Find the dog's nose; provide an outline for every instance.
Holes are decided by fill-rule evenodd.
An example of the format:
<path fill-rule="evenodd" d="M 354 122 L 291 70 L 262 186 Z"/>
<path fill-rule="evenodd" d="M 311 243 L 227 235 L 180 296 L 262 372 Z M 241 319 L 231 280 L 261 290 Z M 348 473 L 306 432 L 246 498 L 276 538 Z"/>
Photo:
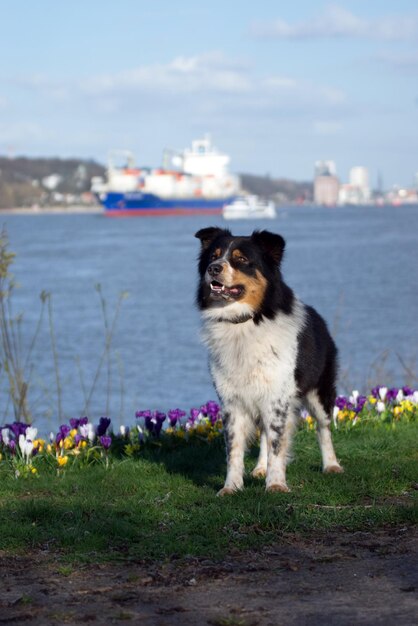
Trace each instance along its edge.
<path fill-rule="evenodd" d="M 208 268 L 208 272 L 210 276 L 216 276 L 222 272 L 222 268 L 223 269 L 221 264 L 213 263 Z"/>

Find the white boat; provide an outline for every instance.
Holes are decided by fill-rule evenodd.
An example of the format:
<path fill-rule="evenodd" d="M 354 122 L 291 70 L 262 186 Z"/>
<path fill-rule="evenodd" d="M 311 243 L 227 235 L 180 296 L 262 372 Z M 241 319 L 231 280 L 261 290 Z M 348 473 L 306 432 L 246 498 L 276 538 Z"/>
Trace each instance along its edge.
<path fill-rule="evenodd" d="M 261 218 L 274 219 L 276 216 L 276 211 L 274 203 L 271 201 L 265 202 L 255 195 L 243 195 L 238 197 L 230 203 L 224 205 L 223 210 L 223 215 L 224 219 L 250 219 Z"/>

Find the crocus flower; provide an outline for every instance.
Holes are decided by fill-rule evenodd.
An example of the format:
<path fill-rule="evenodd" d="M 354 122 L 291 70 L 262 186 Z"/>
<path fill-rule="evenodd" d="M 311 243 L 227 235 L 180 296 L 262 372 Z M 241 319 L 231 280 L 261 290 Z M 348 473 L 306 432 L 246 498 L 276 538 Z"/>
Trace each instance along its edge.
<path fill-rule="evenodd" d="M 190 415 L 189 419 L 193 425 L 198 418 L 201 413 L 200 410 L 195 408 L 192 408 L 190 411 Z"/>
<path fill-rule="evenodd" d="M 385 400 L 386 395 L 388 391 L 387 387 L 380 387 L 378 392 L 379 394 L 380 399 L 383 401 Z"/>
<path fill-rule="evenodd" d="M 385 411 L 386 406 L 384 402 L 380 401 L 379 400 L 376 404 L 376 409 L 379 413 L 383 413 L 381 412 Z"/>
<path fill-rule="evenodd" d="M 100 437 L 106 434 L 107 429 L 112 421 L 109 418 L 105 417 L 101 417 L 99 421 L 99 425 L 97 426 L 96 433 L 98 437 Z"/>
<path fill-rule="evenodd" d="M 179 420 L 187 414 L 183 411 L 177 408 L 178 409 L 173 409 L 168 412 L 168 418 L 170 422 L 170 427 L 175 427 L 177 423 Z"/>
<path fill-rule="evenodd" d="M 58 444 L 67 437 L 70 432 L 71 428 L 67 425 L 65 424 L 60 426 L 55 440 L 57 444 Z"/>
<path fill-rule="evenodd" d="M 338 409 L 342 410 L 347 407 L 348 402 L 347 398 L 344 396 L 338 396 L 336 399 L 335 404 Z"/>
<path fill-rule="evenodd" d="M 355 407 L 354 406 L 354 410 L 356 413 L 360 413 L 362 410 L 367 400 L 367 397 L 362 395 L 359 395 L 357 399 L 357 403 Z"/>
<path fill-rule="evenodd" d="M 166 414 L 158 411 L 155 411 L 152 415 L 152 417 L 145 417 L 145 426 L 150 433 L 155 436 L 158 437 L 161 431 L 164 422 L 166 418 Z"/>
<path fill-rule="evenodd" d="M 25 458 L 26 462 L 29 462 L 29 457 L 31 456 L 33 449 L 33 442 L 26 439 L 25 435 L 21 434 L 18 441 L 20 449 L 24 458 Z"/>
<path fill-rule="evenodd" d="M 1 438 L 5 446 L 8 446 L 10 441 L 10 432 L 9 428 L 5 428 L 1 429 Z"/>
<path fill-rule="evenodd" d="M 6 424 L 6 427 L 10 429 L 10 430 L 13 434 L 16 440 L 18 440 L 21 434 L 25 435 L 28 425 L 22 422 L 15 422 L 11 424 Z"/>
<path fill-rule="evenodd" d="M 388 402 L 395 400 L 398 394 L 399 390 L 398 388 L 390 388 L 392 389 L 388 389 L 386 395 L 384 399 Z"/>
<path fill-rule="evenodd" d="M 36 438 L 38 431 L 38 429 L 30 426 L 28 426 L 26 430 L 25 436 L 27 440 L 34 441 Z"/>
<path fill-rule="evenodd" d="M 109 436 L 105 436 L 105 435 L 99 437 L 99 440 L 104 449 L 107 450 L 110 448 L 112 441 L 111 437 Z"/>
<path fill-rule="evenodd" d="M 340 410 L 338 407 L 339 406 L 334 406 L 333 411 L 333 422 L 335 427 L 337 427 L 337 420 L 338 414 Z"/>

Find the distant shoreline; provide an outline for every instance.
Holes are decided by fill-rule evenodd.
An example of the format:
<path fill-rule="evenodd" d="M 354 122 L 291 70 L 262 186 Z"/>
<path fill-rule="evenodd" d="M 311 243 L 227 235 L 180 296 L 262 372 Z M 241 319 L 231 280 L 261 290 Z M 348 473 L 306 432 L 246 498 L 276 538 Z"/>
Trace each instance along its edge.
<path fill-rule="evenodd" d="M 59 206 L 55 206 L 40 208 L 32 208 L 28 207 L 20 208 L 0 209 L 0 215 L 33 215 L 56 214 L 98 214 L 103 213 L 103 209 L 101 205 L 86 206 L 80 205 L 72 205 L 67 207 Z"/>

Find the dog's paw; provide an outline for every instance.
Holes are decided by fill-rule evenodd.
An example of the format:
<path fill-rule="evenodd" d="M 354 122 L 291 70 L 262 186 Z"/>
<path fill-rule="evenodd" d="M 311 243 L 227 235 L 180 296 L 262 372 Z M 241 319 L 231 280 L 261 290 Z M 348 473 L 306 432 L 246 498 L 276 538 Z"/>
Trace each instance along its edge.
<path fill-rule="evenodd" d="M 217 497 L 222 497 L 232 495 L 234 494 L 239 490 L 228 487 L 223 487 L 222 489 L 217 492 Z"/>
<path fill-rule="evenodd" d="M 266 487 L 266 491 L 270 493 L 277 493 L 281 492 L 282 493 L 286 493 L 290 492 L 290 488 L 284 483 L 279 483 L 275 484 L 272 484 Z"/>
<path fill-rule="evenodd" d="M 326 467 L 324 467 L 323 472 L 327 474 L 339 473 L 343 473 L 344 471 L 343 467 L 337 463 Z"/>
<path fill-rule="evenodd" d="M 253 471 L 251 473 L 252 477 L 257 478 L 264 478 L 266 475 L 266 469 L 263 467 L 255 467 Z"/>

